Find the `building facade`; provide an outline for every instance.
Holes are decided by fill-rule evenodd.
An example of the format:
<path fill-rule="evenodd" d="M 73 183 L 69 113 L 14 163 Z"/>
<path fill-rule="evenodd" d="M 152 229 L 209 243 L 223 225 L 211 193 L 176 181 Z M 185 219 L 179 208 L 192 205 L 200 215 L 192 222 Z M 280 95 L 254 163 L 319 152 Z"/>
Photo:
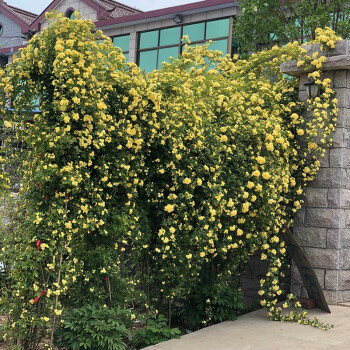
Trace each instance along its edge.
<path fill-rule="evenodd" d="M 11 62 L 13 56 L 26 42 L 30 37 L 39 32 L 48 25 L 45 13 L 52 10 L 63 14 L 68 17 L 72 17 L 75 11 L 79 11 L 82 17 L 92 20 L 99 29 L 112 38 L 114 44 L 120 47 L 128 60 L 137 64 L 147 72 L 160 68 L 163 61 L 168 61 L 170 56 L 176 58 L 183 52 L 184 44 L 181 40 L 186 34 L 193 45 L 205 43 L 209 40 L 213 40 L 212 49 L 231 54 L 233 48 L 232 41 L 232 24 L 239 10 L 239 2 L 230 0 L 209 0 L 145 12 L 111 0 L 54 0 L 39 16 L 17 9 L 17 12 L 22 11 L 17 22 L 10 19 L 9 14 L 11 6 L 2 1 L 0 3 L 0 19 L 4 24 L 4 30 L 8 31 L 7 37 L 12 39 L 7 41 L 0 39 L 0 59 L 5 63 Z M 25 20 L 22 26 L 17 23 L 20 19 Z"/>

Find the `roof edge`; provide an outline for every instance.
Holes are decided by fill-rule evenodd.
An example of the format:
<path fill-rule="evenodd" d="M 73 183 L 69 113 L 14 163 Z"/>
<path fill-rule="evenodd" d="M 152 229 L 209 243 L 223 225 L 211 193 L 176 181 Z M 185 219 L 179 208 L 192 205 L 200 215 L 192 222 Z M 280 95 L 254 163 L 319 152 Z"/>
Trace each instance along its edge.
<path fill-rule="evenodd" d="M 173 6 L 166 8 L 149 11 L 137 14 L 130 15 L 121 17 L 113 18 L 102 20 L 95 22 L 96 27 L 106 27 L 114 24 L 131 22 L 136 21 L 140 21 L 157 17 L 167 16 L 175 14 L 180 14 L 186 12 L 207 8 L 228 4 L 232 4 L 232 6 L 238 6 L 239 2 L 238 0 L 206 0 L 182 5 Z"/>

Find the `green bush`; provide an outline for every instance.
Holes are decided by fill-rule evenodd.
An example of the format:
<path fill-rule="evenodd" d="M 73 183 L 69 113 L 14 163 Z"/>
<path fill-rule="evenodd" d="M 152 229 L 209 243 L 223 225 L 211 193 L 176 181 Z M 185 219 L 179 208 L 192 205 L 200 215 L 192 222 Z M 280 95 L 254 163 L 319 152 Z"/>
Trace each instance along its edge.
<path fill-rule="evenodd" d="M 227 278 L 213 272 L 209 272 L 202 276 L 201 281 L 192 290 L 190 295 L 185 304 L 182 308 L 183 312 L 182 316 L 188 326 L 196 328 L 200 326 L 213 324 L 227 320 L 235 320 L 240 313 L 244 308 L 244 303 L 243 294 L 240 288 L 238 288 L 236 284 Z"/>
<path fill-rule="evenodd" d="M 159 315 L 158 319 L 152 319 L 148 320 L 147 325 L 143 328 L 138 329 L 136 330 L 132 339 L 132 342 L 136 348 L 142 348 L 175 338 L 179 337 L 181 333 L 177 327 L 172 329 L 167 326 L 167 319 L 163 315 Z"/>
<path fill-rule="evenodd" d="M 56 344 L 60 349 L 65 348 L 71 350 L 85 349 L 114 350 L 123 350 L 127 347 L 125 342 L 130 333 L 127 328 L 128 319 L 130 323 L 130 316 L 126 311 L 119 308 L 110 309 L 101 305 L 94 304 L 84 306 L 80 308 L 72 310 L 67 314 L 60 328 L 55 333 Z"/>

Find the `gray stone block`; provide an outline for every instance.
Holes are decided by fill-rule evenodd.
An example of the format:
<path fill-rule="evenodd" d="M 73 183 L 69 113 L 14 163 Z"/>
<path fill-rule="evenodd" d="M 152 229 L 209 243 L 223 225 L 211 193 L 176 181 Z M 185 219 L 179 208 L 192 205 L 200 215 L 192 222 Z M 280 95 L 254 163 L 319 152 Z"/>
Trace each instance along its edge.
<path fill-rule="evenodd" d="M 346 169 L 342 169 L 341 174 L 341 187 L 344 188 L 349 188 L 350 184 L 349 180 L 350 172 L 350 171 Z"/>
<path fill-rule="evenodd" d="M 293 228 L 293 234 L 295 237 L 298 243 L 303 247 L 311 247 L 326 248 L 327 236 L 327 228 L 309 227 L 301 226 L 297 226 Z"/>
<path fill-rule="evenodd" d="M 348 148 L 342 148 L 343 152 L 342 156 L 343 158 L 343 165 L 341 165 L 345 168 L 350 169 L 350 149 Z"/>
<path fill-rule="evenodd" d="M 350 111 L 348 108 L 344 108 L 340 107 L 338 109 L 336 125 L 337 127 L 348 128 L 350 127 L 350 117 L 349 113 Z"/>
<path fill-rule="evenodd" d="M 335 47 L 336 48 L 330 49 L 326 49 L 324 52 L 326 56 L 331 57 L 335 56 L 346 55 L 348 54 L 349 46 L 349 40 L 343 40 L 336 42 Z"/>
<path fill-rule="evenodd" d="M 343 269 L 350 269 L 350 249 L 343 248 L 339 251 L 340 253 L 340 268 Z"/>
<path fill-rule="evenodd" d="M 324 188 L 306 187 L 305 192 L 305 204 L 306 206 L 319 207 L 328 207 L 328 190 Z"/>
<path fill-rule="evenodd" d="M 339 297 L 339 292 L 337 291 L 328 290 L 324 290 L 323 292 L 327 303 L 330 305 L 336 305 L 340 302 L 342 302 L 342 301 Z"/>
<path fill-rule="evenodd" d="M 329 158 L 330 150 L 328 149 L 327 148 L 324 156 L 320 158 L 320 167 L 322 168 L 331 166 L 330 165 L 330 156 Z"/>
<path fill-rule="evenodd" d="M 318 208 L 306 208 L 305 222 L 306 226 L 320 227 L 331 228 L 338 228 L 340 221 L 340 209 Z"/>
<path fill-rule="evenodd" d="M 329 188 L 340 187 L 341 185 L 342 173 L 342 169 L 338 168 L 320 168 L 315 178 L 312 183 L 312 187 Z"/>
<path fill-rule="evenodd" d="M 350 72 L 348 69 L 347 74 L 347 87 L 350 87 Z"/>
<path fill-rule="evenodd" d="M 350 228 L 350 210 L 348 209 L 343 209 L 341 215 L 341 222 L 340 227 L 343 228 Z"/>
<path fill-rule="evenodd" d="M 340 188 L 330 188 L 328 191 L 328 207 L 333 208 L 339 208 L 341 203 L 341 193 L 342 189 Z"/>
<path fill-rule="evenodd" d="M 350 189 L 341 189 L 341 205 L 343 208 L 347 208 L 350 207 Z"/>
<path fill-rule="evenodd" d="M 339 249 L 340 247 L 340 238 L 341 232 L 340 234 L 340 229 L 327 229 L 327 248 Z"/>
<path fill-rule="evenodd" d="M 348 148 L 350 148 L 350 130 L 347 126 L 347 128 L 343 127 L 345 128 L 342 128 L 343 132 L 343 139 L 344 143 L 343 147 Z"/>
<path fill-rule="evenodd" d="M 303 47 L 307 52 L 308 55 L 311 55 L 316 52 L 319 52 L 319 54 L 324 53 L 321 51 L 321 47 L 320 44 L 309 44 L 307 45 L 303 45 Z"/>
<path fill-rule="evenodd" d="M 345 108 L 349 108 L 350 106 L 350 96 L 349 92 L 347 88 L 339 88 L 337 89 L 336 90 L 336 97 L 338 101 L 338 107 L 341 108 L 341 107 Z"/>
<path fill-rule="evenodd" d="M 350 127 L 350 110 L 347 108 L 342 108 L 338 106 L 339 108 L 337 115 L 337 126 L 341 127 L 348 128 Z"/>
<path fill-rule="evenodd" d="M 332 249 L 312 248 L 304 248 L 304 250 L 311 264 L 314 268 L 334 269 L 338 269 L 339 267 L 339 251 L 336 249 Z"/>
<path fill-rule="evenodd" d="M 332 148 L 345 147 L 344 142 L 344 128 L 340 127 L 337 127 L 335 131 L 332 135 L 333 140 L 332 147 Z"/>
<path fill-rule="evenodd" d="M 346 248 L 350 249 L 350 229 L 341 229 L 340 232 L 341 246 L 342 248 Z"/>
<path fill-rule="evenodd" d="M 330 166 L 331 168 L 335 168 L 342 167 L 343 165 L 343 155 L 342 157 L 343 149 L 341 148 L 331 148 L 330 151 Z"/>
<path fill-rule="evenodd" d="M 347 72 L 342 70 L 343 71 L 336 71 L 334 72 L 333 85 L 334 88 L 342 88 L 347 87 Z"/>
<path fill-rule="evenodd" d="M 339 303 L 346 302 L 350 302 L 350 290 L 345 290 L 347 291 L 340 291 L 339 294 L 341 295 L 341 299 L 342 300 L 338 301 L 338 303 L 341 302 Z"/>
<path fill-rule="evenodd" d="M 304 224 L 305 220 L 305 207 L 300 208 L 295 214 L 294 217 L 294 225 L 297 225 Z"/>
<path fill-rule="evenodd" d="M 315 268 L 314 271 L 315 273 L 321 288 L 324 289 L 325 287 L 325 274 L 326 270 L 324 269 L 319 269 Z"/>
<path fill-rule="evenodd" d="M 339 285 L 338 280 L 338 278 L 339 270 L 326 270 L 325 273 L 325 289 L 330 290 L 338 290 Z"/>
<path fill-rule="evenodd" d="M 339 289 L 342 290 L 350 290 L 350 270 L 343 270 L 339 271 Z"/>

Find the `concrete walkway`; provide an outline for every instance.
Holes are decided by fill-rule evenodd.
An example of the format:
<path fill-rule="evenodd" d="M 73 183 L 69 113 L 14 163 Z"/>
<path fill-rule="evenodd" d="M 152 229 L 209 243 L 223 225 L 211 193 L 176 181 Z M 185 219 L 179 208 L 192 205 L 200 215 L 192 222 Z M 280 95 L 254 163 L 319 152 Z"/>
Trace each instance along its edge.
<path fill-rule="evenodd" d="M 300 325 L 293 323 L 285 323 L 269 321 L 266 314 L 266 310 L 259 310 L 242 316 L 236 321 L 227 321 L 181 337 L 180 339 L 175 339 L 145 348 L 149 350 L 260 350 L 350 350 L 350 305 L 345 305 L 341 306 L 330 306 L 331 312 L 330 314 L 318 309 L 309 310 L 309 317 L 318 317 L 320 321 L 334 325 L 334 328 L 327 331 L 323 331 L 309 326 Z"/>

